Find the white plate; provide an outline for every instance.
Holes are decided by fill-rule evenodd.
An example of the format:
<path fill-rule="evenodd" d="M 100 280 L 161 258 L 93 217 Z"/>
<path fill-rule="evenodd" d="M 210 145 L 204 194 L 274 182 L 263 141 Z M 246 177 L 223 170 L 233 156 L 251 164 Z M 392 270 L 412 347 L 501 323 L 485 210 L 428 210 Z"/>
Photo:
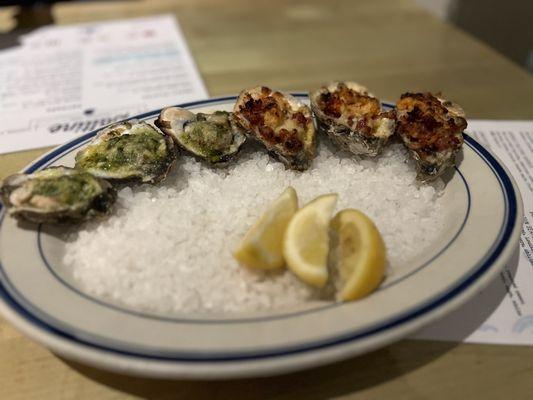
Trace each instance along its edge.
<path fill-rule="evenodd" d="M 163 316 L 143 313 L 87 295 L 78 288 L 61 263 L 61 251 L 64 244 L 54 233 L 55 228 L 18 223 L 12 218 L 2 216 L 0 228 L 0 311 L 6 319 L 30 337 L 69 359 L 118 372 L 149 376 L 209 379 L 216 378 L 269 375 L 316 366 L 364 353 L 397 340 L 458 307 L 489 283 L 510 257 L 518 241 L 523 213 L 518 189 L 505 168 L 486 149 L 466 135 L 463 159 L 447 185 L 445 193 L 451 216 L 438 240 L 420 257 L 394 270 L 377 292 L 361 301 L 348 303 L 313 302 L 294 309 L 206 319 L 188 315 Z M 92 132 L 55 149 L 26 168 L 27 173 L 52 165 L 73 165 L 75 152 L 94 136 Z M 197 112 L 232 108 L 235 96 L 190 103 L 183 105 Z M 137 117 L 152 122 L 160 110 Z M 299 94 L 300 99 L 307 100 L 307 95 Z"/>

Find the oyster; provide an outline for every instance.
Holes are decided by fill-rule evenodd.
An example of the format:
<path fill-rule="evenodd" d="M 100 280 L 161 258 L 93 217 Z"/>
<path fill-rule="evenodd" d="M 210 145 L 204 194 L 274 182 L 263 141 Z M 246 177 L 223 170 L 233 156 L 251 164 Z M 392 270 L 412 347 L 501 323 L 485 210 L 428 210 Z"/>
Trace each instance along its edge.
<path fill-rule="evenodd" d="M 214 164 L 227 162 L 235 156 L 246 139 L 246 137 L 234 124 L 231 113 L 223 111 L 217 111 L 211 114 L 199 113 L 195 114 L 185 109 L 178 107 L 169 107 L 162 110 L 158 118 L 155 123 L 162 131 L 170 135 L 174 140 L 178 146 L 207 161 Z"/>
<path fill-rule="evenodd" d="M 237 123 L 250 136 L 262 143 L 271 155 L 283 162 L 288 168 L 298 170 L 307 170 L 316 154 L 316 134 L 310 108 L 291 96 L 265 87 L 258 86 L 241 92 L 234 107 L 234 116 Z"/>
<path fill-rule="evenodd" d="M 430 181 L 441 175 L 446 169 L 455 165 L 455 156 L 460 149 L 463 143 L 462 133 L 467 126 L 464 112 L 458 105 L 429 93 L 404 93 L 396 104 L 397 122 L 397 131 L 404 144 L 409 150 L 417 165 L 417 179 L 424 181 Z"/>
<path fill-rule="evenodd" d="M 310 94 L 311 107 L 316 117 L 318 130 L 328 135 L 333 142 L 341 148 L 358 155 L 375 156 L 379 154 L 389 137 L 393 135 L 395 127 L 395 119 L 393 111 L 384 112 L 378 99 L 368 92 L 366 88 L 354 82 L 333 82 L 326 87 L 322 87 Z"/>
<path fill-rule="evenodd" d="M 86 220 L 96 216 L 106 214 L 116 200 L 116 191 L 109 182 L 92 176 L 88 173 L 65 167 L 51 167 L 31 174 L 14 174 L 5 179 L 0 189 L 1 198 L 10 215 L 38 223 L 71 223 Z"/>
<path fill-rule="evenodd" d="M 111 125 L 101 130 L 93 140 L 82 150 L 76 156 L 76 168 L 90 173 L 98 177 L 107 179 L 117 182 L 133 181 L 147 183 L 155 183 L 164 179 L 168 173 L 176 157 L 174 145 L 170 136 L 159 131 L 148 123 L 132 120 Z"/>

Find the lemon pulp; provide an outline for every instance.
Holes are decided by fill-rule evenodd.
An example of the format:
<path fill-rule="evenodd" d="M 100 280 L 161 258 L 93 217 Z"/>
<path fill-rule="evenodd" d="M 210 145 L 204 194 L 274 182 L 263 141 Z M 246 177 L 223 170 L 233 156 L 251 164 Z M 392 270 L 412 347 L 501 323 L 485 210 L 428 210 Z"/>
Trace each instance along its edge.
<path fill-rule="evenodd" d="M 345 301 L 359 299 L 369 294 L 377 288 L 383 279 L 385 273 L 386 259 L 386 249 L 380 233 L 370 218 L 360 211 L 352 209 L 348 209 L 338 212 L 331 222 L 333 241 L 332 250 L 342 286 L 338 297 Z"/>
<path fill-rule="evenodd" d="M 274 269 L 283 267 L 285 265 L 282 252 L 282 242 L 285 231 L 290 220 L 298 209 L 298 201 L 296 192 L 293 187 L 288 187 L 268 208 L 246 234 L 236 250 L 233 253 L 238 262 L 250 268 L 263 269 Z"/>
<path fill-rule="evenodd" d="M 318 197 L 296 212 L 288 225 L 283 242 L 283 254 L 288 267 L 295 275 L 308 284 L 318 287 L 323 287 L 328 279 L 328 270 L 327 265 L 329 249 L 329 224 L 337 199 L 337 194 L 329 194 Z"/>

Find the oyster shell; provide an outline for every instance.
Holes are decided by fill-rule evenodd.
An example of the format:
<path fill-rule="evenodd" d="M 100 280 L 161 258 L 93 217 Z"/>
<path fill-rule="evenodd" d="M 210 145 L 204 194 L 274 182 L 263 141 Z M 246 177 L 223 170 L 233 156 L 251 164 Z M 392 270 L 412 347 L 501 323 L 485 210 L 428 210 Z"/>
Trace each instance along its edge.
<path fill-rule="evenodd" d="M 313 159 L 316 155 L 316 134 L 310 109 L 292 96 L 277 91 L 273 91 L 266 87 L 258 86 L 241 92 L 234 107 L 234 116 L 237 123 L 247 134 L 263 144 L 271 155 L 283 162 L 287 168 L 298 170 L 306 170 L 310 166 Z"/>
<path fill-rule="evenodd" d="M 76 156 L 76 168 L 90 173 L 98 177 L 107 179 L 117 182 L 125 182 L 130 181 L 148 183 L 155 183 L 164 179 L 168 173 L 176 157 L 176 153 L 173 142 L 170 136 L 159 131 L 148 123 L 132 120 L 111 125 L 101 130 L 93 140 L 82 150 Z"/>
<path fill-rule="evenodd" d="M 116 191 L 109 182 L 95 177 L 85 172 L 65 167 L 52 167 L 30 174 L 14 174 L 5 179 L 0 189 L 1 198 L 10 215 L 36 223 L 71 223 L 83 221 L 107 213 L 116 200 Z"/>
<path fill-rule="evenodd" d="M 416 163 L 418 173 L 417 178 L 422 181 L 430 181 L 441 175 L 446 169 L 454 166 L 456 162 L 456 155 L 463 143 L 462 133 L 467 126 L 464 112 L 458 105 L 429 93 L 404 93 L 396 104 L 397 122 L 397 131 L 404 144 L 409 150 Z"/>
<path fill-rule="evenodd" d="M 188 110 L 178 107 L 169 107 L 162 110 L 158 118 L 155 122 L 156 126 L 172 137 L 178 146 L 207 161 L 214 164 L 224 163 L 230 161 L 238 152 L 240 148 L 246 140 L 246 137 L 233 122 L 231 113 L 223 111 L 217 111 L 211 114 L 199 113 L 195 114 Z"/>
<path fill-rule="evenodd" d="M 368 92 L 366 88 L 354 82 L 347 82 L 334 82 L 311 93 L 310 97 L 312 110 L 316 117 L 318 130 L 329 136 L 332 141 L 341 148 L 358 155 L 375 156 L 379 154 L 389 137 L 393 135 L 395 127 L 394 111 L 384 112 L 378 99 Z"/>

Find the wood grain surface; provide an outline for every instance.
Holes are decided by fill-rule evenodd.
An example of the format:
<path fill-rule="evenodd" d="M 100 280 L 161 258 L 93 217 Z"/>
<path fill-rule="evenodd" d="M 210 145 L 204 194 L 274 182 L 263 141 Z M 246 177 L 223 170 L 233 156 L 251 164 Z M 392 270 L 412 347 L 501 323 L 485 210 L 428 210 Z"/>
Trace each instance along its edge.
<path fill-rule="evenodd" d="M 287 1 L 145 0 L 58 3 L 53 9 L 56 24 L 65 24 L 170 13 L 178 18 L 211 96 L 233 94 L 245 87 L 260 83 L 284 90 L 308 90 L 332 79 L 352 79 L 364 84 L 384 100 L 394 101 L 402 92 L 420 90 L 440 91 L 463 106 L 470 118 L 533 119 L 533 78 L 526 72 L 471 36 L 429 15 L 409 1 L 341 1 Z M 133 378 L 104 372 L 64 360 L 18 333 L 12 326 L 0 318 L 0 399 L 111 399 L 134 398 L 167 399 L 447 399 L 533 399 L 533 347 L 479 345 L 405 340 L 366 355 L 328 366 L 277 377 L 218 382 L 167 381 Z M 47 149 L 0 155 L 0 178 L 19 170 Z M 0 10 L 0 24 L 10 28 L 12 9 Z"/>

